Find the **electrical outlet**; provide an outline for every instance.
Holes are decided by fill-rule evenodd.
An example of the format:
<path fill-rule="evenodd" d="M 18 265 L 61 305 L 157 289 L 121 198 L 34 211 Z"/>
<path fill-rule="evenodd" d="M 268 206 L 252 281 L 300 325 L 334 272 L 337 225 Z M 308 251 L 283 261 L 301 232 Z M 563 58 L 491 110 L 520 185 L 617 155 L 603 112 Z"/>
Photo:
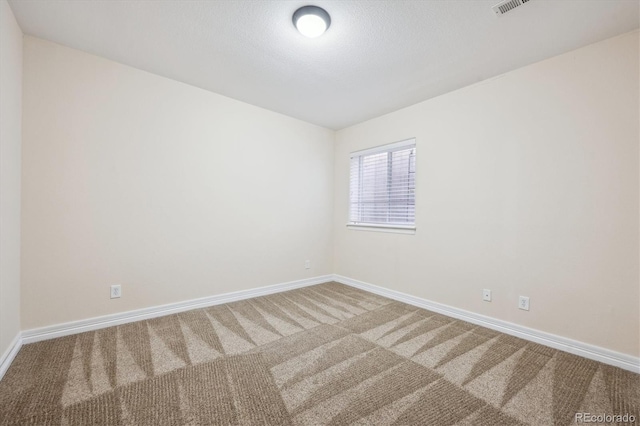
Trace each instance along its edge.
<path fill-rule="evenodd" d="M 110 293 L 111 299 L 118 298 L 120 298 L 122 294 L 121 285 L 111 285 L 110 289 Z"/>
<path fill-rule="evenodd" d="M 519 297 L 519 301 L 518 308 L 524 310 L 529 311 L 529 297 L 521 296 Z"/>
<path fill-rule="evenodd" d="M 483 289 L 483 300 L 486 301 L 490 302 L 491 300 L 491 290 L 489 289 Z"/>
<path fill-rule="evenodd" d="M 304 264 L 305 269 L 310 269 L 311 265 L 311 264 L 310 260 L 306 260 Z"/>

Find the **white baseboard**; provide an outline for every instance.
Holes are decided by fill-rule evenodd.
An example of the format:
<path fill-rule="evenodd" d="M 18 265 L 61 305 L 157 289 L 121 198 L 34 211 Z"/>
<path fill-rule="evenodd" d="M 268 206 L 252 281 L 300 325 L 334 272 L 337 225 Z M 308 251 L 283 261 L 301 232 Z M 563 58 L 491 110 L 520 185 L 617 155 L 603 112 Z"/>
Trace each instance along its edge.
<path fill-rule="evenodd" d="M 378 286 L 339 275 L 334 275 L 333 280 L 337 282 L 357 288 L 392 299 L 475 324 L 560 350 L 637 373 L 640 373 L 640 358 L 607 349 L 538 330 L 533 329 L 509 322 L 489 317 L 453 307 Z"/>
<path fill-rule="evenodd" d="M 385 288 L 339 275 L 325 275 L 316 277 L 196 299 L 159 306 L 146 308 L 23 331 L 17 335 L 0 359 L 0 380 L 24 343 L 27 344 L 59 337 L 167 315 L 194 309 L 277 293 L 331 281 L 335 281 L 376 294 L 459 319 L 590 359 L 638 373 L 640 373 L 640 358 L 620 353 L 596 346 L 478 314 Z"/>
<path fill-rule="evenodd" d="M 22 331 L 22 344 L 26 344 L 79 333 L 96 330 L 117 325 L 173 314 L 199 308 L 222 304 L 250 298 L 272 294 L 294 289 L 327 282 L 332 280 L 333 275 L 326 275 L 304 279 L 267 286 L 217 295 L 174 303 L 113 314 L 33 329 Z"/>
<path fill-rule="evenodd" d="M 0 380 L 1 380 L 16 356 L 20 349 L 22 345 L 22 341 L 21 332 L 18 332 L 7 349 L 0 357 Z"/>

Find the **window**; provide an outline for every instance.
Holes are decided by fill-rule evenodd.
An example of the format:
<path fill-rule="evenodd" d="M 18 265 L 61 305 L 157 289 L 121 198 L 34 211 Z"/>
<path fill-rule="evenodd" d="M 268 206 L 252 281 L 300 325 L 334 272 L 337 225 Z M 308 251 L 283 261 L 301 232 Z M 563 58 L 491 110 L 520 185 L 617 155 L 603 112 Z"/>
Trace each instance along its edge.
<path fill-rule="evenodd" d="M 350 198 L 349 225 L 407 229 L 415 229 L 415 161 L 416 153 L 415 138 L 405 141 L 352 153 L 350 159 Z"/>

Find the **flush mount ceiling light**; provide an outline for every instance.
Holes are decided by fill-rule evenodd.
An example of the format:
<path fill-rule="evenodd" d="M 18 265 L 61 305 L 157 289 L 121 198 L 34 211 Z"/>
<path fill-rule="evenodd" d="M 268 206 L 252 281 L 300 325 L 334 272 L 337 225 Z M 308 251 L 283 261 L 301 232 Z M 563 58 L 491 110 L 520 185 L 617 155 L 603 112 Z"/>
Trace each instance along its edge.
<path fill-rule="evenodd" d="M 293 23 L 300 33 L 310 38 L 315 38 L 321 35 L 329 28 L 331 21 L 329 14 L 322 8 L 315 6 L 305 6 L 296 10 L 293 16 Z"/>

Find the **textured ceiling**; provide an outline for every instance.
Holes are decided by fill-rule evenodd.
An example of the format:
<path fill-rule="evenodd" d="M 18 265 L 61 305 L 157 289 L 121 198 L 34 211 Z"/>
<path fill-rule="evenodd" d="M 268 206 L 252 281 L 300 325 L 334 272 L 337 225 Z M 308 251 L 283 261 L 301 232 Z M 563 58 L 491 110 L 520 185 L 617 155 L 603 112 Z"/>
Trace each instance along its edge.
<path fill-rule="evenodd" d="M 490 8 L 497 0 L 440 1 L 436 0 L 302 1 L 230 0 L 194 1 L 10 0 L 11 7 L 24 32 L 310 122 L 334 129 L 342 128 L 573 49 L 638 28 L 640 11 L 638 0 L 535 0 L 501 17 L 496 17 Z M 326 34 L 316 39 L 308 39 L 298 33 L 292 25 L 291 16 L 298 7 L 309 3 L 324 7 L 331 15 L 332 25 Z"/>

